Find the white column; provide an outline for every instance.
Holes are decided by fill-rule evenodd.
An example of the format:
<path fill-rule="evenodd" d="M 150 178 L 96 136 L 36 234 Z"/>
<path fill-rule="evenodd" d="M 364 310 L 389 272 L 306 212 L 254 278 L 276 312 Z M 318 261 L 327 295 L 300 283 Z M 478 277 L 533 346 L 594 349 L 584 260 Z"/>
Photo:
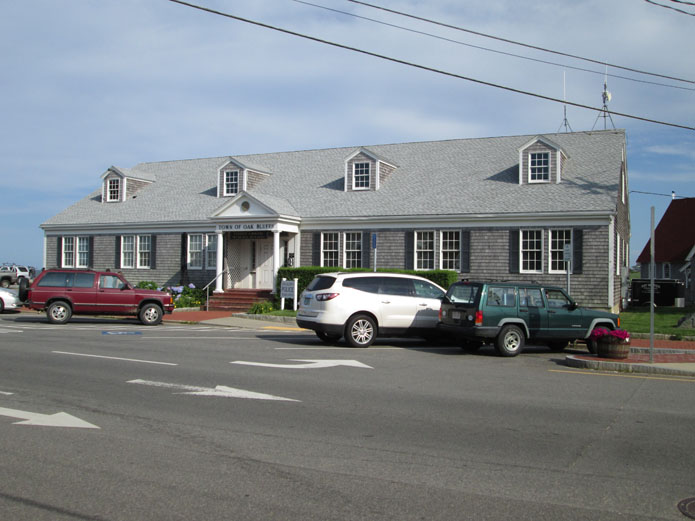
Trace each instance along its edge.
<path fill-rule="evenodd" d="M 216 263 L 216 273 L 217 277 L 214 291 L 217 293 L 223 292 L 223 276 L 221 276 L 223 269 L 223 237 L 224 237 L 222 232 L 217 232 L 217 240 Z"/>
<path fill-rule="evenodd" d="M 280 267 L 280 231 L 274 231 L 273 234 L 273 293 L 277 292 L 276 291 L 277 274 Z"/>

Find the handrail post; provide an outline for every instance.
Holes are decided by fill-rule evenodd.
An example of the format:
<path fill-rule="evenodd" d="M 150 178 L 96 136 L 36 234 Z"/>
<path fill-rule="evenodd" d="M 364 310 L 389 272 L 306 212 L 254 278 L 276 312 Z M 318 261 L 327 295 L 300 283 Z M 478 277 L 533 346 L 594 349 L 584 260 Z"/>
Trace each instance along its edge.
<path fill-rule="evenodd" d="M 206 302 L 205 311 L 209 311 L 209 288 L 212 284 L 212 283 L 216 282 L 219 277 L 223 275 L 229 271 L 229 269 L 225 269 L 227 270 L 224 270 L 218 274 L 203 288 L 206 292 Z"/>

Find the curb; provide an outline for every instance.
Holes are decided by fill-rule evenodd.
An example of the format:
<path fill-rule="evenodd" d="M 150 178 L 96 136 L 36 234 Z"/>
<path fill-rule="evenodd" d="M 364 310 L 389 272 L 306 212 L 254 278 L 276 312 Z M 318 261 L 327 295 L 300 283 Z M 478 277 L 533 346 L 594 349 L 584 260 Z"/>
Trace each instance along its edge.
<path fill-rule="evenodd" d="M 577 355 L 566 355 L 566 362 L 568 366 L 576 368 L 581 368 L 605 371 L 610 371 L 630 373 L 653 374 L 661 375 L 684 376 L 695 377 L 695 371 L 681 369 L 654 364 L 636 363 L 599 360 L 589 360 L 578 358 Z"/>
<path fill-rule="evenodd" d="M 237 318 L 239 318 L 271 322 L 290 323 L 296 325 L 296 317 L 283 316 L 271 315 L 253 314 L 241 313 L 236 313 L 231 316 Z"/>

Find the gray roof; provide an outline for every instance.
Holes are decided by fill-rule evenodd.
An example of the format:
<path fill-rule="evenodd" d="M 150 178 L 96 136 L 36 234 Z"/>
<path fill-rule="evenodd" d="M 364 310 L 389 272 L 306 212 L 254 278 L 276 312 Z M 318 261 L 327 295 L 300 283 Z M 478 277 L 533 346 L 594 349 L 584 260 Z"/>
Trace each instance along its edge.
<path fill-rule="evenodd" d="M 248 193 L 280 214 L 305 218 L 346 217 L 493 214 L 497 215 L 540 212 L 615 212 L 625 140 L 624 130 L 541 135 L 562 148 L 568 157 L 560 184 L 518 184 L 519 148 L 540 135 L 532 135 L 364 146 L 235 156 L 139 164 L 123 171 L 134 177 L 156 181 L 140 189 L 135 197 L 121 203 L 101 204 L 101 188 L 45 222 L 42 226 L 156 223 L 208 222 L 211 215 L 230 200 L 217 197 L 218 169 L 230 159 L 271 175 Z M 397 167 L 377 191 L 344 192 L 345 159 L 361 147 Z"/>

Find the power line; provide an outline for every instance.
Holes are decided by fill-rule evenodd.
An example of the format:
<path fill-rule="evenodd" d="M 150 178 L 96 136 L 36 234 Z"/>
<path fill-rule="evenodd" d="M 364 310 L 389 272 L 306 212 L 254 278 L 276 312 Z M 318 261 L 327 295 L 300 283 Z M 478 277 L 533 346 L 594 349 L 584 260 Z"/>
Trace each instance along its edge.
<path fill-rule="evenodd" d="M 688 199 L 693 198 L 690 196 L 683 196 L 677 195 L 673 192 L 670 194 L 666 194 L 650 192 L 634 190 L 630 190 L 630 193 L 635 193 L 647 195 L 659 196 L 668 197 L 674 199 Z"/>
<path fill-rule="evenodd" d="M 685 87 L 638 79 L 614 74 L 610 74 L 585 68 L 539 59 L 472 44 L 422 31 L 352 13 L 302 0 L 291 0 L 294 2 L 364 20 L 390 27 L 452 43 L 511 57 L 522 59 L 539 63 L 600 75 L 646 84 L 664 87 L 691 91 L 695 91 L 695 88 Z"/>
<path fill-rule="evenodd" d="M 683 14 L 691 16 L 695 16 L 695 13 L 693 13 L 677 8 L 668 5 L 664 5 L 656 2 L 652 0 L 646 0 L 644 1 L 650 4 L 668 9 L 675 11 L 681 14 Z M 687 4 L 690 5 L 694 5 L 692 4 Z M 681 2 L 684 3 L 686 2 Z"/>
<path fill-rule="evenodd" d="M 360 0 L 346 0 L 348 1 L 357 4 L 388 12 L 402 16 L 456 30 L 524 47 L 593 63 L 627 71 L 693 84 L 695 84 L 695 81 L 659 74 L 619 65 L 607 63 L 603 61 L 593 59 L 553 50 L 484 33 L 417 16 L 403 12 L 364 2 Z M 648 2 L 655 3 L 650 0 L 644 0 Z"/>
<path fill-rule="evenodd" d="M 330 41 L 249 19 L 179 0 L 168 0 L 168 1 L 213 14 L 294 36 L 320 43 L 378 58 L 395 63 L 412 67 L 446 76 L 464 80 L 483 85 L 533 97 L 599 112 L 604 110 L 599 108 L 547 96 L 522 90 L 469 77 L 392 57 Z M 672 123 L 611 111 L 611 114 L 641 121 L 695 131 L 695 127 Z"/>

